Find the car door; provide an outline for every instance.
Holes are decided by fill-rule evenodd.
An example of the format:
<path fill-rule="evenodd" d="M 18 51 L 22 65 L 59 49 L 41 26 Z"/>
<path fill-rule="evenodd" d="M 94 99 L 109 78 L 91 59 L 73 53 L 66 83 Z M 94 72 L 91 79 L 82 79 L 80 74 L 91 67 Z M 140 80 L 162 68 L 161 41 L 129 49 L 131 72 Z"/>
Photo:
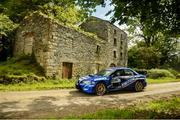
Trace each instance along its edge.
<path fill-rule="evenodd" d="M 114 72 L 111 76 L 112 77 L 111 82 L 111 87 L 114 88 L 121 87 L 122 78 L 120 78 L 124 75 L 124 71 L 122 70 L 118 70 Z"/>
<path fill-rule="evenodd" d="M 128 69 L 124 69 L 124 73 L 121 77 L 122 83 L 121 81 L 122 88 L 124 88 L 133 83 L 134 81 L 134 72 L 132 70 Z"/>

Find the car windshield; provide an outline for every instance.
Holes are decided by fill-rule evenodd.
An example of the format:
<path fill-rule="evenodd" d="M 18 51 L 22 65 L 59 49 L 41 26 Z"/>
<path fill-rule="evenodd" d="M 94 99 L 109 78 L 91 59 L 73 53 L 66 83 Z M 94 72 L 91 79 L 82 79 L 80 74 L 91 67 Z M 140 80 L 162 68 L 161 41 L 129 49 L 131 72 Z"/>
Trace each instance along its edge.
<path fill-rule="evenodd" d="M 102 76 L 108 76 L 114 71 L 112 70 L 103 70 L 99 72 L 95 75 Z"/>

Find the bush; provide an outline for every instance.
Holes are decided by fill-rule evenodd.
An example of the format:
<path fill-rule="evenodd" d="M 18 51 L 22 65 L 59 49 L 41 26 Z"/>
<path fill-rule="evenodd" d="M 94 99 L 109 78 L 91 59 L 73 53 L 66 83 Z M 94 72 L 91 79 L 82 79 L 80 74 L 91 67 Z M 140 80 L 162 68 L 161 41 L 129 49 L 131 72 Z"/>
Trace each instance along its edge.
<path fill-rule="evenodd" d="M 180 73 L 177 71 L 173 69 L 168 69 L 168 71 L 170 71 L 178 80 L 180 77 Z"/>
<path fill-rule="evenodd" d="M 137 68 L 142 69 L 150 69 L 159 67 L 160 61 L 160 53 L 158 51 L 157 52 L 155 48 L 151 47 L 139 47 L 135 46 L 131 48 L 128 52 L 128 63 L 129 67 Z"/>
<path fill-rule="evenodd" d="M 154 79 L 161 78 L 162 77 L 166 77 L 175 78 L 175 77 L 170 71 L 163 69 L 150 69 L 152 70 L 148 70 L 148 77 Z"/>
<path fill-rule="evenodd" d="M 147 70 L 145 69 L 139 69 L 135 68 L 134 70 L 138 73 L 143 75 L 147 75 Z"/>
<path fill-rule="evenodd" d="M 177 71 L 173 69 L 168 69 L 169 73 L 170 72 L 175 76 L 179 75 L 178 74 L 178 71 Z"/>
<path fill-rule="evenodd" d="M 180 74 L 177 74 L 176 77 L 176 79 L 179 79 L 180 78 Z"/>

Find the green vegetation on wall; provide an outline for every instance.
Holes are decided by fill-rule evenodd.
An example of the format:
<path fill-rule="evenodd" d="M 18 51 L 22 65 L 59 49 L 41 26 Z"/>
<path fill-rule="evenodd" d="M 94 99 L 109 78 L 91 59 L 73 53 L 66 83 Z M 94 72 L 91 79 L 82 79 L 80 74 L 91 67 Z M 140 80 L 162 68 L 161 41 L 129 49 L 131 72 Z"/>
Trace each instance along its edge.
<path fill-rule="evenodd" d="M 5 62 L 0 63 L 0 83 L 5 84 L 18 83 L 23 82 L 25 83 L 31 81 L 40 81 L 45 79 L 44 77 L 44 73 L 42 68 L 38 65 L 36 63 L 31 56 L 23 56 L 16 58 L 12 58 L 9 60 Z"/>

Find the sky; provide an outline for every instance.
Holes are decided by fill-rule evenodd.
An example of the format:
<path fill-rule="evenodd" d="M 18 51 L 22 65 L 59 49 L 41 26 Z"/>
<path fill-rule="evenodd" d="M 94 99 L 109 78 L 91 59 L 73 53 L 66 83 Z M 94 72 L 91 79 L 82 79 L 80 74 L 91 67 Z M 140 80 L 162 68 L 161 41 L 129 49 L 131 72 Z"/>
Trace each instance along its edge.
<path fill-rule="evenodd" d="M 108 11 L 113 9 L 114 7 L 111 5 L 110 7 L 109 3 L 110 5 L 110 1 L 109 0 L 106 2 L 106 6 L 104 7 L 100 6 L 102 5 L 96 7 L 96 13 L 95 11 L 92 15 L 105 20 L 110 20 L 111 15 L 107 16 L 104 15 L 108 12 Z"/>
<path fill-rule="evenodd" d="M 91 15 L 99 18 L 100 18 L 104 20 L 106 20 L 110 21 L 110 19 L 113 14 L 111 14 L 107 16 L 104 15 L 108 12 L 108 11 L 113 10 L 114 6 L 110 5 L 110 1 L 108 0 L 106 1 L 106 5 L 107 6 L 103 7 L 101 5 L 96 7 L 96 12 L 95 12 Z M 119 27 L 118 22 L 113 23 L 118 27 L 123 30 L 125 30 L 126 33 L 127 31 L 126 32 L 127 26 L 126 25 L 122 25 L 120 26 Z"/>

